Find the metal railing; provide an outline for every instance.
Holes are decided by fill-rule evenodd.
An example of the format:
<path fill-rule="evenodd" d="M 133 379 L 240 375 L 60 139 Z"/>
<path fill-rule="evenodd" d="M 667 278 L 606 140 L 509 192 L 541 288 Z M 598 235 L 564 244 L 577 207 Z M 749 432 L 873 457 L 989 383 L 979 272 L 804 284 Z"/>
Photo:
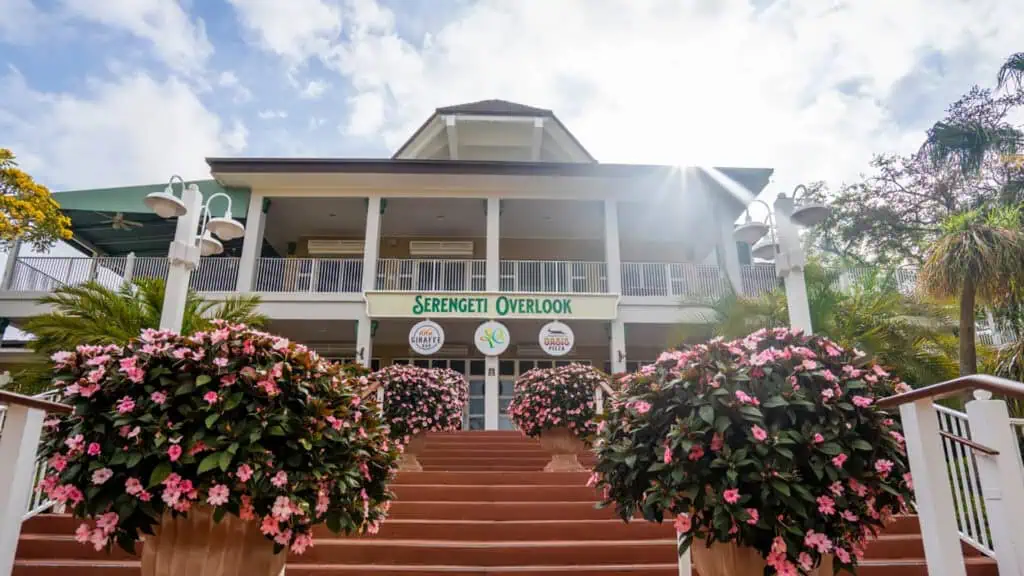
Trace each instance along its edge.
<path fill-rule="evenodd" d="M 607 266 L 605 262 L 571 261 L 502 260 L 499 265 L 499 289 L 503 292 L 539 292 L 562 293 L 608 293 Z"/>
<path fill-rule="evenodd" d="M 641 263 L 627 262 L 622 264 L 622 292 L 624 296 L 672 296 L 699 301 L 711 301 L 727 293 L 730 288 L 727 280 L 718 266 L 712 265 L 669 263 Z"/>
<path fill-rule="evenodd" d="M 484 291 L 486 287 L 486 261 L 478 259 L 452 260 L 444 259 L 394 259 L 388 258 L 378 260 L 377 267 L 376 288 L 380 290 L 422 292 L 427 291 L 446 291 L 477 292 Z"/>
<path fill-rule="evenodd" d="M 258 292 L 294 292 L 317 293 L 362 292 L 363 261 L 361 258 L 345 259 L 291 258 L 260 258 L 256 264 L 256 273 L 253 291 Z"/>
<path fill-rule="evenodd" d="M 961 539 L 988 556 L 994 556 L 987 514 L 982 496 L 975 450 L 971 436 L 969 420 L 967 414 L 939 405 L 934 405 L 938 418 L 942 445 L 946 463 L 946 469 L 952 491 L 958 529 Z"/>

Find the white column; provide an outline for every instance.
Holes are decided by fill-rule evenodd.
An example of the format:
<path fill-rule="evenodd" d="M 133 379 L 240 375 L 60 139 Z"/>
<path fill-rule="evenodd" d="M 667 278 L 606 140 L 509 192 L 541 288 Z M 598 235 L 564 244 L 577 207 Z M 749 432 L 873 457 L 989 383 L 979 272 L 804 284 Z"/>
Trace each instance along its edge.
<path fill-rule="evenodd" d="M 125 258 L 125 267 L 123 275 L 123 283 L 125 284 L 130 283 L 134 276 L 134 269 L 136 261 L 136 256 L 134 252 L 130 252 Z"/>
<path fill-rule="evenodd" d="M 937 414 L 931 399 L 927 398 L 900 406 L 900 412 L 905 435 L 908 460 L 913 478 L 918 515 L 929 576 L 967 576 L 957 527 L 950 484 L 946 471 L 946 463 L 939 433 Z"/>
<path fill-rule="evenodd" d="M 0 281 L 0 289 L 9 290 L 12 284 L 16 268 L 16 264 L 22 244 L 21 240 L 15 240 L 11 245 L 7 253 L 7 259 L 4 268 L 2 281 Z"/>
<path fill-rule="evenodd" d="M 499 356 L 487 356 L 485 359 L 485 388 L 484 392 L 485 408 L 484 414 L 485 424 L 485 430 L 497 430 L 499 426 L 499 417 L 500 409 L 499 396 L 500 392 L 499 377 Z"/>
<path fill-rule="evenodd" d="M 968 402 L 966 406 L 973 441 L 997 451 L 998 455 L 987 455 L 975 452 L 980 482 L 987 512 L 993 545 L 1000 574 L 1024 574 L 1024 518 L 1021 514 L 1024 509 L 1024 467 L 1014 430 L 1011 426 L 1005 401 L 990 399 L 991 394 L 985 394 L 990 398 L 978 399 Z"/>
<path fill-rule="evenodd" d="M 237 292 L 248 292 L 252 290 L 257 269 L 257 262 L 261 254 L 266 220 L 263 208 L 265 200 L 261 194 L 251 193 L 246 218 L 242 251 L 239 264 L 236 288 Z"/>
<path fill-rule="evenodd" d="M 11 572 L 17 547 L 23 517 L 26 512 L 31 492 L 37 452 L 45 411 L 15 405 L 8 405 L 3 433 L 0 437 L 0 574 L 8 576 Z"/>
<path fill-rule="evenodd" d="M 375 289 L 380 239 L 381 211 L 381 198 L 377 196 L 368 197 L 364 244 L 362 289 L 364 293 Z"/>
<path fill-rule="evenodd" d="M 802 330 L 809 334 L 813 331 L 804 275 L 805 257 L 796 226 L 791 219 L 794 204 L 792 199 L 780 193 L 774 204 L 778 240 L 780 251 L 776 259 L 776 268 L 778 275 L 784 279 L 790 323 L 793 328 Z"/>
<path fill-rule="evenodd" d="M 500 288 L 500 199 L 492 197 L 487 199 L 486 208 L 486 290 L 490 292 L 497 292 Z"/>
<path fill-rule="evenodd" d="M 160 329 L 180 331 L 183 319 L 191 272 L 198 264 L 200 251 L 196 243 L 198 232 L 199 219 L 203 199 L 198 187 L 191 184 L 184 189 L 182 199 L 188 212 L 178 218 L 174 240 L 171 244 L 169 252 L 169 268 L 160 323 Z"/>
<path fill-rule="evenodd" d="M 372 321 L 364 312 L 357 321 L 356 362 L 368 368 L 371 366 L 372 354 Z"/>
<path fill-rule="evenodd" d="M 718 264 L 724 268 L 725 275 L 736 294 L 742 294 L 744 289 L 742 283 L 742 277 L 736 241 L 733 236 L 735 222 L 729 221 L 728 217 L 722 215 L 717 210 L 715 216 L 719 224 L 719 238 L 717 250 L 719 254 Z"/>
<path fill-rule="evenodd" d="M 620 320 L 613 320 L 610 326 L 610 350 L 612 374 L 626 372 L 626 348 L 624 322 Z"/>
<path fill-rule="evenodd" d="M 621 294 L 622 275 L 621 268 L 619 233 L 617 202 L 611 198 L 604 201 L 604 221 L 605 257 L 607 272 L 607 282 L 609 294 Z"/>

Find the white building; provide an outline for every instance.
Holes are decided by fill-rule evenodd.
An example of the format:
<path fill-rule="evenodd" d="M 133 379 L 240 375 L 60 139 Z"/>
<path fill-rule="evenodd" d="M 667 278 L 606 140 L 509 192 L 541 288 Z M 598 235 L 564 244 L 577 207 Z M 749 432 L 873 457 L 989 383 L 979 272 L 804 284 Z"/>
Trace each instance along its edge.
<path fill-rule="evenodd" d="M 734 221 L 768 182 L 772 169 L 608 164 L 597 162 L 551 111 L 496 100 L 439 108 L 390 159 L 208 158 L 212 179 L 197 183 L 205 195 L 223 191 L 231 197 L 234 216 L 246 224 L 245 238 L 228 243 L 223 255 L 203 258 L 190 283 L 210 299 L 233 291 L 259 293 L 273 332 L 317 348 L 326 356 L 351 359 L 373 367 L 398 361 L 463 370 L 471 382 L 469 427 L 495 429 L 511 427 L 503 414 L 516 376 L 529 368 L 579 360 L 616 373 L 655 359 L 681 323 L 706 323 L 712 312 L 706 305 L 732 285 L 751 293 L 775 286 L 774 267 L 742 264 L 732 234 Z M 55 195 L 73 222 L 76 243 L 96 257 L 66 258 L 24 257 L 9 261 L 0 294 L 0 315 L 14 324 L 40 310 L 34 299 L 57 285 L 94 279 L 114 287 L 130 276 L 164 276 L 175 222 L 160 219 L 143 205 L 144 196 L 165 186 L 161 184 L 115 189 L 70 191 Z M 541 327 L 554 319 L 569 327 L 574 340 L 568 354 L 553 357 L 541 347 Z M 445 336 L 438 352 L 420 355 L 410 345 L 411 330 L 424 319 L 434 322 L 416 332 L 416 348 L 425 353 L 439 326 Z M 476 334 L 482 322 L 499 321 L 504 330 Z M 565 343 L 563 333 L 548 341 Z"/>

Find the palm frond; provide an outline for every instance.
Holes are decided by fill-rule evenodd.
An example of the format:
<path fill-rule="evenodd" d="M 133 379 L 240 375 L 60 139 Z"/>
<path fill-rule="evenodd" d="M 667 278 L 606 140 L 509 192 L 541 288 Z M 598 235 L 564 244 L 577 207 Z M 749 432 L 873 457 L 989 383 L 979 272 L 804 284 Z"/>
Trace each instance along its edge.
<path fill-rule="evenodd" d="M 1022 81 L 1024 81 L 1024 52 L 1019 52 L 1010 56 L 999 69 L 997 76 L 997 88 L 1000 89 L 1012 82 L 1018 89 L 1022 87 Z"/>
<path fill-rule="evenodd" d="M 1005 154 L 1015 154 L 1022 141 L 1022 134 L 1014 127 L 1005 123 L 993 126 L 974 120 L 962 122 L 937 122 L 928 132 L 926 140 L 921 150 L 922 154 L 938 167 L 954 161 L 964 174 L 977 174 L 988 155 L 992 153 Z"/>

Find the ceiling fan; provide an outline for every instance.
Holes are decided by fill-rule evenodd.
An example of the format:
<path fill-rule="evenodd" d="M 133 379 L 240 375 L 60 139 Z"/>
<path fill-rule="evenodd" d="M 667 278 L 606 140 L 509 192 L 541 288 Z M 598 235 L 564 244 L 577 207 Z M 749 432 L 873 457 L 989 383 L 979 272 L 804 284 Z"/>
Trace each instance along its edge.
<path fill-rule="evenodd" d="M 141 227 L 145 224 L 135 221 L 126 219 L 122 212 L 118 212 L 110 216 L 108 216 L 106 220 L 102 220 L 99 224 L 110 224 L 112 229 L 126 231 Z M 96 212 L 102 216 L 107 216 L 105 213 Z"/>

